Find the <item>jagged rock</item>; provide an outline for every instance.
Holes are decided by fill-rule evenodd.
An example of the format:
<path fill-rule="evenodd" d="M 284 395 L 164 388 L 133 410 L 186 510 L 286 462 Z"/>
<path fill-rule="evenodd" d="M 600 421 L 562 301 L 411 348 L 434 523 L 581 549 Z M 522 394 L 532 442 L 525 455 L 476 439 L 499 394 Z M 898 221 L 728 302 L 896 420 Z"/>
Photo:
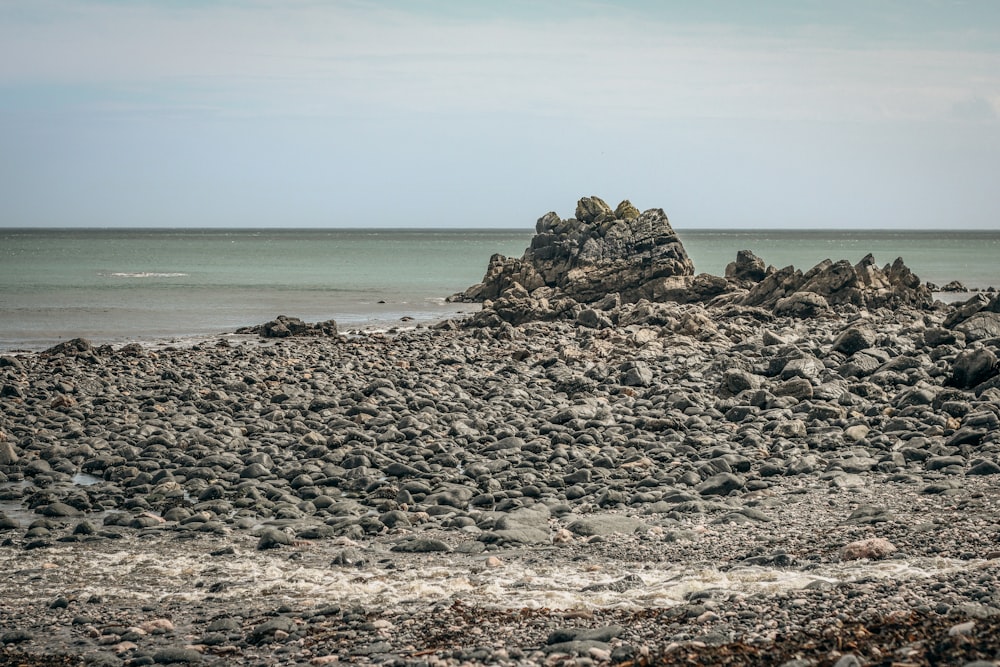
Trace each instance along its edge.
<path fill-rule="evenodd" d="M 945 292 L 964 293 L 970 291 L 964 285 L 964 284 L 957 280 L 953 280 L 940 288 L 940 291 Z"/>
<path fill-rule="evenodd" d="M 875 265 L 873 256 L 869 254 L 856 265 L 852 265 L 846 260 L 837 261 L 825 260 L 803 274 L 792 266 L 773 272 L 751 288 L 741 301 L 744 305 L 774 307 L 783 299 L 800 292 L 812 293 L 823 297 L 829 306 L 851 305 L 868 308 L 893 307 L 904 305 L 919 307 L 929 306 L 932 301 L 931 291 L 905 266 L 901 258 L 881 269 Z"/>
<path fill-rule="evenodd" d="M 633 205 L 629 200 L 624 200 L 615 208 L 614 215 L 615 219 L 626 220 L 633 220 L 639 217 L 640 213 L 639 209 Z"/>
<path fill-rule="evenodd" d="M 959 305 L 945 318 L 943 326 L 963 334 L 967 342 L 991 338 L 1000 337 L 1000 295 L 988 296 L 979 292 L 967 301 Z"/>
<path fill-rule="evenodd" d="M 558 292 L 546 298 L 566 297 L 582 303 L 593 303 L 612 293 L 619 293 L 623 302 L 633 302 L 650 297 L 657 281 L 676 276 L 693 276 L 694 267 L 662 209 L 650 209 L 641 213 L 630 203 L 624 200 L 614 212 L 600 197 L 584 197 L 578 202 L 575 218 L 562 220 L 554 211 L 543 216 L 536 222 L 536 233 L 521 259 L 493 256 L 482 283 L 467 289 L 458 299 L 477 301 L 493 298 L 498 299 L 517 283 L 536 299 L 535 291 L 542 287 L 552 288 Z"/>
<path fill-rule="evenodd" d="M 966 340 L 971 342 L 984 339 L 1000 337 L 1000 313 L 990 312 L 979 312 L 956 326 L 956 331 L 960 332 L 965 335 Z"/>
<path fill-rule="evenodd" d="M 255 334 L 265 338 L 278 338 L 304 336 L 334 336 L 338 334 L 337 324 L 334 320 L 330 320 L 313 324 L 305 322 L 298 318 L 279 315 L 276 319 L 260 325 L 238 329 L 236 333 L 241 334 Z"/>
<path fill-rule="evenodd" d="M 593 196 L 591 197 L 584 197 L 579 200 L 575 211 L 576 219 L 584 223 L 597 223 L 614 219 L 614 213 L 607 203 L 598 197 Z"/>
<path fill-rule="evenodd" d="M 759 282 L 765 278 L 767 274 L 767 267 L 762 259 L 749 250 L 740 250 L 737 254 L 736 260 L 728 264 L 725 270 L 725 278 L 741 284 L 754 283 Z"/>
<path fill-rule="evenodd" d="M 803 319 L 812 318 L 829 311 L 829 305 L 827 301 L 822 295 L 807 291 L 799 291 L 779 300 L 774 307 L 774 314 L 780 316 L 788 316 Z"/>
<path fill-rule="evenodd" d="M 490 259 L 485 276 L 482 282 L 469 288 L 462 296 L 462 300 L 473 301 L 494 300 L 514 285 L 519 285 L 530 292 L 545 285 L 544 281 L 532 265 L 516 258 L 507 257 L 500 254 L 494 254 Z"/>
<path fill-rule="evenodd" d="M 776 271 L 749 250 L 741 250 L 726 270 L 725 278 L 704 274 L 694 275 L 693 265 L 662 209 L 650 209 L 641 213 L 626 199 L 614 210 L 599 197 L 585 197 L 579 200 L 573 218 L 563 220 L 553 211 L 537 219 L 535 236 L 521 258 L 493 255 L 483 280 L 451 300 L 484 302 L 483 311 L 469 319 L 469 325 L 484 327 L 538 320 L 582 317 L 579 323 L 595 329 L 626 319 L 599 316 L 599 311 L 620 310 L 620 304 L 646 301 L 746 306 L 773 309 L 775 315 L 809 318 L 843 305 L 867 308 L 907 306 L 926 307 L 932 303 L 931 293 L 900 259 L 880 269 L 870 253 L 855 266 L 847 261 L 823 261 L 805 273 L 791 266 Z M 971 327 L 980 338 L 993 329 L 992 318 L 982 318 Z M 593 305 L 615 294 L 613 306 Z M 860 348 L 844 342 L 841 350 L 847 354 Z"/>
<path fill-rule="evenodd" d="M 646 287 L 645 296 L 655 301 L 670 301 L 680 303 L 699 303 L 704 302 L 729 291 L 731 287 L 728 281 L 724 278 L 703 273 L 696 276 L 676 276 L 649 283 Z"/>
<path fill-rule="evenodd" d="M 89 340 L 82 338 L 77 338 L 57 344 L 45 350 L 41 355 L 48 356 L 93 357 L 97 351 Z"/>

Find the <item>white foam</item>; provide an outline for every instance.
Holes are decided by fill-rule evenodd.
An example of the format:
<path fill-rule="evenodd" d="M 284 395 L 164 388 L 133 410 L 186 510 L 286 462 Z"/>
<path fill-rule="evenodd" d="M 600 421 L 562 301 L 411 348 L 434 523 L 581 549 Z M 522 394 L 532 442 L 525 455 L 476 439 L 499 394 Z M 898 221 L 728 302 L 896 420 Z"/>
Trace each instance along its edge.
<path fill-rule="evenodd" d="M 817 580 L 836 584 L 866 578 L 902 580 L 973 569 L 985 562 L 935 558 L 827 564 L 808 570 L 738 567 L 724 571 L 710 566 L 649 567 L 633 564 L 608 562 L 598 566 L 578 562 L 524 563 L 515 558 L 487 568 L 484 557 L 442 556 L 392 569 L 373 565 L 362 568 L 329 566 L 325 554 L 309 554 L 308 562 L 289 560 L 287 553 L 244 551 L 231 556 L 208 559 L 197 548 L 188 552 L 172 544 L 167 555 L 154 550 L 81 553 L 87 548 L 79 545 L 26 553 L 11 549 L 0 550 L 0 569 L 11 571 L 40 568 L 44 575 L 22 588 L 23 602 L 72 590 L 109 597 L 198 601 L 208 596 L 236 600 L 267 597 L 310 603 L 321 601 L 372 606 L 422 606 L 459 600 L 466 604 L 495 608 L 539 608 L 568 609 L 668 607 L 682 603 L 690 593 L 710 589 L 731 595 L 771 594 L 801 589 Z M 625 590 L 600 589 L 628 575 L 633 576 Z M 210 593 L 211 582 L 225 582 L 223 589 Z"/>
<path fill-rule="evenodd" d="M 185 277 L 189 275 L 188 273 L 178 272 L 112 272 L 103 275 L 119 278 L 168 278 Z"/>

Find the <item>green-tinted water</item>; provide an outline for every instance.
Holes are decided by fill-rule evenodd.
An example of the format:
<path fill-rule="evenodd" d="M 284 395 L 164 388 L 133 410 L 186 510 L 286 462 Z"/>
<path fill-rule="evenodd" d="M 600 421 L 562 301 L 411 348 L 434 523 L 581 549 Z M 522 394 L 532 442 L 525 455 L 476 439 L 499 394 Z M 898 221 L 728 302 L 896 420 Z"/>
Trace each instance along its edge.
<path fill-rule="evenodd" d="M 520 256 L 530 241 L 531 230 L 205 230 L 0 230 L 0 349 L 37 348 L 77 336 L 112 342 L 221 333 L 286 314 L 312 321 L 334 318 L 345 327 L 392 326 L 405 316 L 423 321 L 448 316 L 468 306 L 444 303 L 444 298 L 480 280 L 492 253 Z M 900 255 L 922 279 L 942 284 L 957 278 L 972 287 L 1000 286 L 1000 232 L 973 233 L 677 230 L 699 271 L 720 275 L 739 249 L 749 248 L 775 266 L 795 265 L 806 270 L 824 258 L 858 260 L 871 251 L 879 263 L 888 263 Z"/>

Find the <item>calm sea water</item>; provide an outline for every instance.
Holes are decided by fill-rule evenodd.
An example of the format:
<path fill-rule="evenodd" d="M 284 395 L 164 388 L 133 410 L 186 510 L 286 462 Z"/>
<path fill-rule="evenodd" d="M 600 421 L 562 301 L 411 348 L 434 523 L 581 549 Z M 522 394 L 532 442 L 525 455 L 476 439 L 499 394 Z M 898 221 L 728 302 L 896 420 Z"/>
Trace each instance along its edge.
<path fill-rule="evenodd" d="M 165 339 L 218 334 L 285 314 L 311 321 L 336 319 L 343 329 L 395 326 L 405 317 L 421 322 L 449 316 L 474 307 L 447 303 L 443 299 L 481 280 L 491 253 L 521 256 L 533 233 L 527 230 L 0 230 L 0 350 L 39 349 L 79 335 L 100 342 Z M 717 231 L 677 230 L 699 271 L 720 275 L 739 249 L 749 248 L 775 266 L 794 265 L 805 270 L 825 258 L 858 260 L 871 251 L 881 265 L 901 256 L 922 279 L 942 284 L 958 278 L 971 287 L 1000 286 L 1000 232 Z"/>

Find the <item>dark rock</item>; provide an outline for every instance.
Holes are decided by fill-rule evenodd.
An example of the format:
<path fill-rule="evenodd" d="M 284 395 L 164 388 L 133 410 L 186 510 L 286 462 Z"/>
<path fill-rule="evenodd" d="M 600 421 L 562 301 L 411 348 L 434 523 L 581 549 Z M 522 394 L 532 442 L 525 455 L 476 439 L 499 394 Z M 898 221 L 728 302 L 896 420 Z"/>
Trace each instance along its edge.
<path fill-rule="evenodd" d="M 289 545 L 293 544 L 293 540 L 291 536 L 283 531 L 272 527 L 267 527 L 260 531 L 258 544 L 257 545 L 257 550 L 263 550 L 276 548 L 283 545 Z"/>
<path fill-rule="evenodd" d="M 298 318 L 280 315 L 276 319 L 257 326 L 241 328 L 236 331 L 240 334 L 256 334 L 264 338 L 280 338 L 304 336 L 336 336 L 338 332 L 337 323 L 333 320 L 316 323 L 307 323 Z"/>
<path fill-rule="evenodd" d="M 993 461 L 981 461 L 970 468 L 967 473 L 969 475 L 989 475 L 1000 474 L 1000 465 Z"/>
<path fill-rule="evenodd" d="M 452 550 L 444 541 L 431 538 L 418 537 L 405 540 L 394 544 L 391 550 L 395 552 L 410 553 L 447 552 Z"/>
<path fill-rule="evenodd" d="M 996 375 L 1000 374 L 1000 364 L 996 355 L 991 350 L 984 348 L 963 351 L 952 364 L 951 375 L 948 380 L 949 385 L 964 389 L 974 387 Z"/>
<path fill-rule="evenodd" d="M 879 270 L 872 255 L 868 255 L 853 267 L 846 259 L 835 262 L 825 260 L 804 274 L 790 266 L 772 273 L 754 287 L 743 297 L 742 303 L 748 305 L 772 307 L 796 294 L 805 293 L 817 295 L 784 302 L 780 311 L 792 316 L 806 318 L 823 311 L 826 306 L 852 305 L 869 308 L 907 306 L 928 307 L 932 301 L 932 294 L 905 265 L 901 258 Z M 822 297 L 823 301 L 819 301 L 816 296 Z"/>
<path fill-rule="evenodd" d="M 875 333 L 870 329 L 862 327 L 850 327 L 837 336 L 833 344 L 832 349 L 849 356 L 861 350 L 873 347 L 876 341 Z"/>
<path fill-rule="evenodd" d="M 745 484 L 744 478 L 738 475 L 731 473 L 720 473 L 710 477 L 695 487 L 699 494 L 703 496 L 718 495 L 727 495 L 732 491 L 742 489 Z"/>
<path fill-rule="evenodd" d="M 994 312 L 978 312 L 967 319 L 955 327 L 956 331 L 964 334 L 967 341 L 975 341 L 1000 337 L 1000 313 Z"/>
<path fill-rule="evenodd" d="M 621 374 L 620 383 L 625 386 L 649 386 L 652 381 L 653 377 L 652 369 L 645 362 L 639 361 L 631 361 L 624 363 L 620 369 Z"/>
<path fill-rule="evenodd" d="M 626 217 L 618 218 L 608 205 L 596 197 L 584 197 L 577 203 L 576 218 L 561 220 L 556 213 L 548 213 L 537 221 L 536 234 L 520 260 L 496 255 L 492 258 L 482 283 L 467 290 L 461 298 L 467 300 L 497 299 L 517 284 L 528 294 L 543 286 L 557 289 L 555 296 L 568 297 L 578 302 L 589 303 L 601 300 L 608 294 L 619 292 L 623 301 L 633 302 L 651 294 L 660 281 L 676 276 L 692 276 L 694 267 L 662 209 L 650 209 L 636 216 L 632 205 L 624 202 L 616 210 Z"/>
<path fill-rule="evenodd" d="M 296 623 L 293 618 L 286 616 L 278 616 L 255 626 L 248 636 L 248 642 L 255 644 L 259 644 L 274 640 L 274 637 L 277 632 L 290 633 L 294 632 L 296 628 Z"/>
<path fill-rule="evenodd" d="M 728 264 L 725 270 L 725 277 L 740 284 L 755 283 L 759 282 L 765 278 L 767 274 L 767 268 L 764 261 L 749 250 L 739 250 L 735 261 Z"/>
<path fill-rule="evenodd" d="M 56 356 L 85 357 L 89 358 L 94 356 L 96 350 L 90 341 L 84 338 L 77 338 L 61 343 L 49 348 L 40 354 L 44 356 Z"/>
<path fill-rule="evenodd" d="M 204 658 L 197 650 L 177 647 L 170 647 L 156 651 L 153 655 L 153 661 L 157 664 L 173 664 L 182 663 L 193 664 L 202 662 Z"/>
<path fill-rule="evenodd" d="M 573 641 L 588 641 L 609 642 L 622 634 L 626 630 L 621 626 L 613 625 L 604 627 L 590 629 L 586 628 L 568 628 L 558 629 L 549 634 L 546 640 L 546 645 L 550 645 Z"/>
<path fill-rule="evenodd" d="M 10 630 L 0 633 L 0 644 L 16 644 L 30 641 L 35 637 L 32 633 L 26 630 L 14 629 L 16 630 Z"/>

